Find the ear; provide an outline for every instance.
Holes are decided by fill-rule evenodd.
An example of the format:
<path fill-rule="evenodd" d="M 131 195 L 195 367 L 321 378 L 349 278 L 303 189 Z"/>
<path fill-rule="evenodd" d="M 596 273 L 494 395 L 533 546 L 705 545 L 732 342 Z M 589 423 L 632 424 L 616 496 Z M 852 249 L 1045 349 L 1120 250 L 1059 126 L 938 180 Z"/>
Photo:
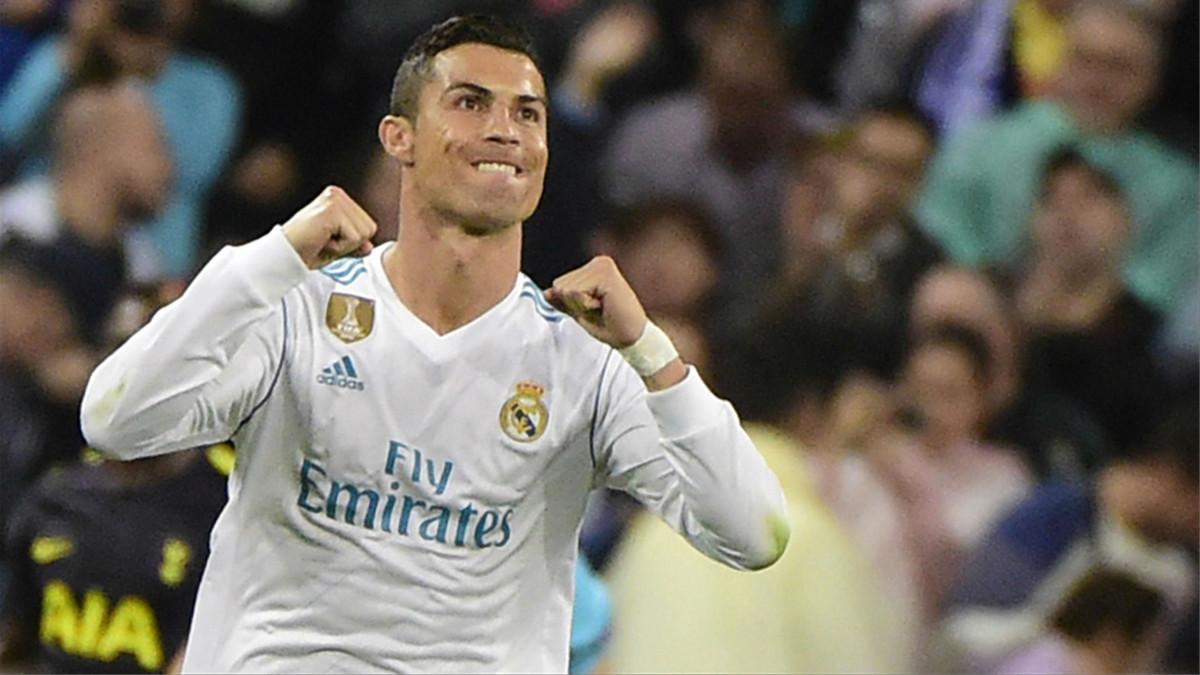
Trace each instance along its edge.
<path fill-rule="evenodd" d="M 378 128 L 378 135 L 382 146 L 387 154 L 397 159 L 405 167 L 413 165 L 414 140 L 414 129 L 411 121 L 407 117 L 392 115 L 386 115 L 381 121 Z"/>

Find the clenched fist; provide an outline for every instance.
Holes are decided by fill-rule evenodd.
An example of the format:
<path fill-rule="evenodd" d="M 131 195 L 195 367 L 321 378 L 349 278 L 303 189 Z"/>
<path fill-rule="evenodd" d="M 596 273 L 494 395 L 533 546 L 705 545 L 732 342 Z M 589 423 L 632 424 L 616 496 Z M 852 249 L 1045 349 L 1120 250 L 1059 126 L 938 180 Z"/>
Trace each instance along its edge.
<path fill-rule="evenodd" d="M 544 291 L 545 299 L 553 306 L 572 317 L 595 338 L 617 349 L 628 347 L 638 340 L 646 326 L 647 316 L 640 302 L 612 259 L 607 256 L 598 256 L 583 266 L 555 279 L 552 286 Z"/>
<path fill-rule="evenodd" d="M 618 350 L 624 350 L 639 341 L 648 328 L 647 316 L 635 293 L 610 257 L 598 256 L 583 266 L 556 279 L 551 287 L 543 292 L 547 301 L 576 320 L 590 335 Z M 672 386 L 684 379 L 688 371 L 679 357 L 675 356 L 655 372 L 640 372 L 649 391 L 657 391 Z M 675 350 L 668 341 L 666 346 L 673 355 Z"/>
<path fill-rule="evenodd" d="M 348 255 L 365 256 L 372 250 L 371 240 L 377 229 L 376 223 L 344 190 L 334 185 L 325 189 L 311 202 L 290 218 L 283 226 L 284 234 L 308 268 L 315 269 Z"/>

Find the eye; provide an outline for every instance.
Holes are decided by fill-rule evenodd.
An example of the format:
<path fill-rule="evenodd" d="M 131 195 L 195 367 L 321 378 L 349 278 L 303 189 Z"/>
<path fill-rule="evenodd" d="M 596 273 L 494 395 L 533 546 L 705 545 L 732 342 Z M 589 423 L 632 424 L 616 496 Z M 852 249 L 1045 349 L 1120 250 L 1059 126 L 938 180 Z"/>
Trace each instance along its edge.
<path fill-rule="evenodd" d="M 536 123 L 541 120 L 541 111 L 535 107 L 529 106 L 525 106 L 520 109 L 519 113 L 521 121 Z"/>
<path fill-rule="evenodd" d="M 467 94 L 456 100 L 456 107 L 464 110 L 473 111 L 478 111 L 483 109 L 483 103 L 481 97 L 475 94 Z"/>

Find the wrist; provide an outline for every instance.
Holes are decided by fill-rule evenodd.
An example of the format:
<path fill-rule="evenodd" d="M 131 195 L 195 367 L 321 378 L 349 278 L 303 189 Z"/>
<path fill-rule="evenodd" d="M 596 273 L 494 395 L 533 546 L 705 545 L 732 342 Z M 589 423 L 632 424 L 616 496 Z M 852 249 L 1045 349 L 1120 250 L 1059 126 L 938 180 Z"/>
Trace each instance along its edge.
<path fill-rule="evenodd" d="M 654 375 L 679 358 L 678 352 L 669 337 L 656 325 L 647 319 L 640 337 L 632 344 L 626 347 L 618 349 L 618 352 L 641 377 L 648 378 Z"/>

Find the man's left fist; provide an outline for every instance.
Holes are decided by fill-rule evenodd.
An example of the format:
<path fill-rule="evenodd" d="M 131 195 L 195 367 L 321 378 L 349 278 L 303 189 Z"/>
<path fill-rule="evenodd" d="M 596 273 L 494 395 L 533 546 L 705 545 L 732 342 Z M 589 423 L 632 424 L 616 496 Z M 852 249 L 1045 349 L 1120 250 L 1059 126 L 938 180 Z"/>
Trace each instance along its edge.
<path fill-rule="evenodd" d="M 612 259 L 607 256 L 598 256 L 583 266 L 555 279 L 552 286 L 544 291 L 544 297 L 550 304 L 572 317 L 595 338 L 617 349 L 628 347 L 641 337 L 647 322 L 647 316 L 640 302 Z"/>

